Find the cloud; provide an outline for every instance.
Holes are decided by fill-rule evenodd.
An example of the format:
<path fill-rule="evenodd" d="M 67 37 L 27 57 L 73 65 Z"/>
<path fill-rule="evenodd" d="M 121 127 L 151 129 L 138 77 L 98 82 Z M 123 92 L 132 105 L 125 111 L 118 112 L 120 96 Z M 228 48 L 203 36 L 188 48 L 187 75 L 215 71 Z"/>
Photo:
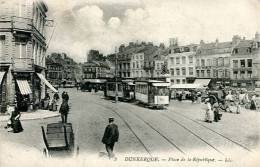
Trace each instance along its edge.
<path fill-rule="evenodd" d="M 255 32 L 260 29 L 260 22 L 256 20 L 260 17 L 260 3 L 256 0 L 228 0 L 230 1 L 220 0 L 211 1 L 205 0 L 177 0 L 173 1 L 169 0 L 163 0 L 159 1 L 155 0 L 129 1 L 125 2 L 113 0 L 109 1 L 103 0 L 96 1 L 70 0 L 55 0 L 57 1 L 48 0 L 48 4 L 50 9 L 49 17 L 54 17 L 57 26 L 52 40 L 50 46 L 49 51 L 64 51 L 69 53 L 78 61 L 84 61 L 88 50 L 91 49 L 98 49 L 105 54 L 114 52 L 114 46 L 124 43 L 139 40 L 152 41 L 155 43 L 164 42 L 167 44 L 169 38 L 177 36 L 181 44 L 197 43 L 202 39 L 206 41 L 213 41 L 217 38 L 221 41 L 230 41 L 233 35 L 238 34 L 248 38 L 252 38 Z M 112 13 L 106 13 L 110 10 L 103 10 L 101 6 L 108 3 L 114 4 L 112 10 L 116 10 L 115 6 L 125 5 L 122 9 L 117 11 L 124 12 L 119 15 L 110 16 L 109 20 L 104 18 Z M 135 8 L 130 7 L 135 4 Z"/>

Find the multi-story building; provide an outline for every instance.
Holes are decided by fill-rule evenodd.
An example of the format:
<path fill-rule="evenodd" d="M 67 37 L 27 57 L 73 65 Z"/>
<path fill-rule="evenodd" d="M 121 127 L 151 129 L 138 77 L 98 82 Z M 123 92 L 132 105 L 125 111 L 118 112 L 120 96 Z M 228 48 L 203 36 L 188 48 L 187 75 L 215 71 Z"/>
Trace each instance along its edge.
<path fill-rule="evenodd" d="M 56 85 L 60 85 L 62 80 L 63 80 L 64 71 L 64 67 L 63 62 L 56 59 L 55 59 L 49 55 L 48 57 L 47 55 L 46 61 L 47 73 L 47 77 L 46 77 L 48 81 L 52 84 L 58 86 Z"/>
<path fill-rule="evenodd" d="M 83 79 L 99 79 L 112 78 L 114 75 L 115 74 L 111 73 L 109 65 L 105 62 L 94 61 L 92 62 L 86 62 L 83 64 L 82 65 Z"/>
<path fill-rule="evenodd" d="M 10 1 L 1 0 L 0 4 L 0 65 L 1 69 L 0 76 L 2 84 L 1 85 L 1 95 L 0 99 L 1 111 L 4 112 L 7 104 L 17 102 L 18 108 L 22 110 L 26 110 L 28 106 L 34 106 L 39 103 L 39 102 L 45 93 L 45 84 L 49 85 L 47 80 L 45 78 L 45 67 L 46 45 L 45 27 L 46 19 L 46 14 L 48 10 L 47 6 L 44 2 L 36 0 Z"/>
<path fill-rule="evenodd" d="M 133 53 L 131 59 L 130 63 L 131 71 L 131 78 L 137 78 L 144 77 L 145 73 L 144 68 L 143 70 L 144 64 L 144 53 L 142 52 L 140 53 Z"/>
<path fill-rule="evenodd" d="M 257 82 L 259 82 L 260 78 L 258 75 L 259 65 L 257 65 L 257 59 L 259 59 L 260 53 L 259 55 L 260 47 L 260 36 L 257 32 L 253 40 L 249 40 L 241 39 L 237 45 L 233 48 L 232 55 L 230 59 L 231 69 L 231 76 L 232 86 L 235 87 L 242 87 L 246 88 L 253 89 L 257 86 Z"/>
<path fill-rule="evenodd" d="M 172 84 L 180 84 L 193 83 L 195 79 L 195 56 L 198 45 L 192 44 L 191 45 L 181 46 L 176 45 L 170 46 L 169 50 L 168 61 L 168 68 L 170 75 Z"/>
<path fill-rule="evenodd" d="M 209 84 L 213 87 L 215 85 L 223 85 L 230 86 L 230 59 L 233 48 L 238 44 L 240 39 L 238 36 L 234 36 L 231 42 L 219 42 L 217 39 L 215 42 L 211 43 L 205 43 L 201 41 L 196 53 L 196 65 L 195 63 L 196 69 L 196 78 L 205 79 L 205 78 L 210 79 L 211 79 L 211 83 Z"/>
<path fill-rule="evenodd" d="M 70 57 L 65 53 L 51 53 L 51 55 L 47 57 L 50 62 L 47 63 L 47 64 L 48 73 L 50 74 L 48 79 L 50 79 L 50 81 L 54 81 L 54 83 L 60 85 L 61 83 L 65 84 L 67 83 L 74 84 L 75 82 L 79 82 L 81 79 L 81 75 L 82 75 L 81 71 L 81 67 Z M 52 75 L 52 74 L 56 73 L 56 76 Z M 58 78 L 54 78 L 57 76 L 58 76 Z M 56 64 L 57 66 L 57 67 L 55 66 Z"/>

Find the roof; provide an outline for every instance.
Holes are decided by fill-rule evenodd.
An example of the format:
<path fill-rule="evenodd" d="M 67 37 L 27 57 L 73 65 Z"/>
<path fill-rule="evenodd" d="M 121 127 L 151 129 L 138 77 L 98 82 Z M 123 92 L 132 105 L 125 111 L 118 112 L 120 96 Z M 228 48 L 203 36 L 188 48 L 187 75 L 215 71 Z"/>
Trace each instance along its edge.
<path fill-rule="evenodd" d="M 251 40 L 241 40 L 235 48 L 245 48 L 252 47 L 253 46 L 253 42 L 255 41 Z"/>

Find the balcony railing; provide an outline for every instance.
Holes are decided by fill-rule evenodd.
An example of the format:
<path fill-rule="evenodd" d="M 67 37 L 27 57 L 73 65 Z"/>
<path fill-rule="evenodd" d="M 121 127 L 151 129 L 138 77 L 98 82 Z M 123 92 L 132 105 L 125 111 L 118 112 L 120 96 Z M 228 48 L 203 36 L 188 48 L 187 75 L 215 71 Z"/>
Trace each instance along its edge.
<path fill-rule="evenodd" d="M 33 59 L 29 58 L 13 58 L 12 60 L 13 66 L 13 70 L 16 71 L 32 71 L 33 69 Z"/>

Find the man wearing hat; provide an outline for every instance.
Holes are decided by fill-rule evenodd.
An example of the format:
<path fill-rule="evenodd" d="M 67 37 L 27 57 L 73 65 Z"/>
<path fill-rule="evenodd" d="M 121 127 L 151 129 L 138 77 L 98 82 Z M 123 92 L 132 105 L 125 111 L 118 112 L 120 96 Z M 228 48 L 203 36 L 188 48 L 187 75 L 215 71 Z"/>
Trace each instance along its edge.
<path fill-rule="evenodd" d="M 106 149 L 108 153 L 109 158 L 113 158 L 114 156 L 113 150 L 115 142 L 117 142 L 119 138 L 119 134 L 118 127 L 114 122 L 114 118 L 109 118 L 109 123 L 106 128 L 102 139 L 102 143 L 105 144 Z"/>

